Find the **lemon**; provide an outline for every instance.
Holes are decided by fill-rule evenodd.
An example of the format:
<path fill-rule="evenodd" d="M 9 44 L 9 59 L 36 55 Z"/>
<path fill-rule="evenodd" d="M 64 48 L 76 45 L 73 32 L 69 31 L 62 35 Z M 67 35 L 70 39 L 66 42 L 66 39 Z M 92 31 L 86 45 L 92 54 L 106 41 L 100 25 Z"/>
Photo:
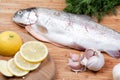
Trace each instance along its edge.
<path fill-rule="evenodd" d="M 14 61 L 16 65 L 20 68 L 24 70 L 33 70 L 39 67 L 40 63 L 35 63 L 26 61 L 21 55 L 19 52 L 17 52 L 14 57 Z"/>
<path fill-rule="evenodd" d="M 23 70 L 18 67 L 17 66 L 14 62 L 13 58 L 9 60 L 8 63 L 8 70 L 14 75 L 18 77 L 24 76 L 25 75 L 29 73 L 29 71 L 27 70 Z"/>
<path fill-rule="evenodd" d="M 13 75 L 8 69 L 7 64 L 8 62 L 4 60 L 0 60 L 0 72 L 4 75 L 8 77 L 12 77 Z"/>
<path fill-rule="evenodd" d="M 1 33 L 0 36 L 0 55 L 9 56 L 13 56 L 20 48 L 22 44 L 22 40 L 20 36 L 16 33 L 12 31 L 5 31 Z"/>
<path fill-rule="evenodd" d="M 30 62 L 40 62 L 44 60 L 47 56 L 48 54 L 48 50 L 46 46 L 42 43 L 38 41 L 29 41 L 25 43 L 21 46 L 20 51 L 22 57 L 26 60 Z"/>

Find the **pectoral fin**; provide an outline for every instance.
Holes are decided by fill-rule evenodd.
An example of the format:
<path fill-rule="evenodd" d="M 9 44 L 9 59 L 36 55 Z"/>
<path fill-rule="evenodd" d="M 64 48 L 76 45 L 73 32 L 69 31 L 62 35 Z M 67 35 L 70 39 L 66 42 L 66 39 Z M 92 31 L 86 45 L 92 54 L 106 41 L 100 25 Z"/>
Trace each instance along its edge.
<path fill-rule="evenodd" d="M 30 25 L 32 26 L 26 26 L 25 29 L 32 35 L 37 39 L 40 40 L 47 42 L 51 42 L 49 40 L 45 38 L 42 34 L 45 33 L 46 35 L 47 31 L 47 30 L 42 27 L 38 29 L 39 28 L 35 25 Z"/>

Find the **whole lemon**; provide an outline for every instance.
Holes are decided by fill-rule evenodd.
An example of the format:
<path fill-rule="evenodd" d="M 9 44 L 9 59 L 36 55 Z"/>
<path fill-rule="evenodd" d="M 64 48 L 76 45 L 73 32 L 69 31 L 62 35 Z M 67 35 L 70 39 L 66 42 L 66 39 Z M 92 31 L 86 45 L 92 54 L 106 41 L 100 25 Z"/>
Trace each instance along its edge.
<path fill-rule="evenodd" d="M 0 34 L 0 55 L 7 56 L 13 56 L 20 48 L 22 44 L 22 39 L 21 38 L 16 32 L 12 31 L 5 31 L 1 33 Z"/>

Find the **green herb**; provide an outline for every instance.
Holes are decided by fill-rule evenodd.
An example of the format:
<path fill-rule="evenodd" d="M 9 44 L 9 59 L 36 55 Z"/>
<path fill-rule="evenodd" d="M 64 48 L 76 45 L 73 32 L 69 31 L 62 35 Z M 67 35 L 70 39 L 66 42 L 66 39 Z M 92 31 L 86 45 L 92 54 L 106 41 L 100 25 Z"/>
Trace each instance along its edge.
<path fill-rule="evenodd" d="M 95 16 L 98 20 L 99 22 L 101 20 L 104 15 L 108 14 L 112 14 L 116 15 L 117 11 L 116 10 L 116 6 L 120 5 L 120 0 L 66 0 L 67 6 L 64 10 L 64 11 L 73 13 L 78 14 L 84 14 L 92 16 Z"/>

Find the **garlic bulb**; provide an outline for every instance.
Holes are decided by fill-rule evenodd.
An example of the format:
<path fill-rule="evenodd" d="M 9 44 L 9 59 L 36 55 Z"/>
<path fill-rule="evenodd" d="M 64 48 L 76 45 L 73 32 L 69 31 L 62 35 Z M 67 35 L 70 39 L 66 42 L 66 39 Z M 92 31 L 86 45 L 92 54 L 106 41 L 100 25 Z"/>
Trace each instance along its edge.
<path fill-rule="evenodd" d="M 115 65 L 112 72 L 113 76 L 113 80 L 120 80 L 120 63 L 116 65 Z"/>
<path fill-rule="evenodd" d="M 101 53 L 101 52 L 94 49 L 87 49 L 85 52 L 85 56 L 88 60 L 86 66 L 89 70 L 96 71 L 100 70 L 103 66 L 105 62 L 104 59 L 104 57 Z"/>
<path fill-rule="evenodd" d="M 81 71 L 85 71 L 86 69 L 87 68 L 83 65 L 85 64 L 80 63 L 84 60 L 84 56 L 82 55 L 80 56 L 76 54 L 70 54 L 70 58 L 68 60 L 68 65 L 71 69 L 71 70 L 76 72 Z"/>

